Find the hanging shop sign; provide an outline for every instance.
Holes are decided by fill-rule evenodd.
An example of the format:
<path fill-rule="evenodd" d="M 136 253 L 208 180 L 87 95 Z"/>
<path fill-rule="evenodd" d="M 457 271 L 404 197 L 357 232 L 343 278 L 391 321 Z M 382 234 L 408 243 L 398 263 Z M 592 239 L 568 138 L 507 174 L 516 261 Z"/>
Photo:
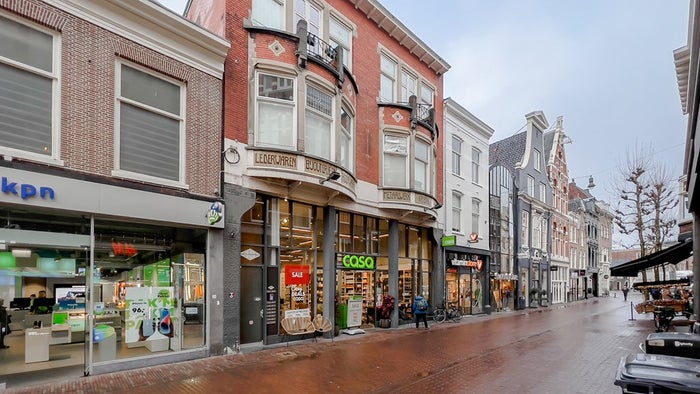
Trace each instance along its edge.
<path fill-rule="evenodd" d="M 456 237 L 455 235 L 451 235 L 449 236 L 443 236 L 441 239 L 441 243 L 443 247 L 454 246 L 456 245 Z"/>
<path fill-rule="evenodd" d="M 285 267 L 285 285 L 306 285 L 310 283 L 309 265 L 294 265 L 286 264 Z"/>
<path fill-rule="evenodd" d="M 348 269 L 363 270 L 375 270 L 376 266 L 374 257 L 370 256 L 350 255 L 344 255 L 342 259 L 343 267 Z"/>
<path fill-rule="evenodd" d="M 479 259 L 459 260 L 455 258 L 455 259 L 451 260 L 451 264 L 454 266 L 464 266 L 477 269 L 479 271 L 481 271 L 483 267 L 483 260 Z"/>

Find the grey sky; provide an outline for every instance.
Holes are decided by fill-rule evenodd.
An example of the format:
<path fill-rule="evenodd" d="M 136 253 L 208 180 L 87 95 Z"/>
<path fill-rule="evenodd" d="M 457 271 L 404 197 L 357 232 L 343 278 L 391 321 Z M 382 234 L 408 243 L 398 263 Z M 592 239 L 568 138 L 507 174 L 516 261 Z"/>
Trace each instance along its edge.
<path fill-rule="evenodd" d="M 653 147 L 656 158 L 663 161 L 676 177 L 681 176 L 687 118 L 682 114 L 673 59 L 673 50 L 686 44 L 689 2 L 685 0 L 452 0 L 429 1 L 419 0 L 379 0 L 383 5 L 452 66 L 445 76 L 445 97 L 451 97 L 495 130 L 492 142 L 512 135 L 524 126 L 526 113 L 541 109 L 552 125 L 558 116 L 563 115 L 565 130 L 574 142 L 567 146 L 569 174 L 579 185 L 586 186 L 590 174 L 596 179 L 595 195 L 614 204 L 613 198 L 607 191 L 612 176 L 628 149 L 637 144 Z M 181 13 L 187 0 L 161 0 L 163 4 Z"/>

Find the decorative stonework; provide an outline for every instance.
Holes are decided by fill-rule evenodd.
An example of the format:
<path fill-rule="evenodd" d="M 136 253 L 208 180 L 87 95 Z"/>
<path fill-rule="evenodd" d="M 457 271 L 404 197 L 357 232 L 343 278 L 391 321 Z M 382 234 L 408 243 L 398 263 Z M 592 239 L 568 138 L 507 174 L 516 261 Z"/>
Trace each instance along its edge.
<path fill-rule="evenodd" d="M 392 115 L 392 118 L 398 123 L 399 123 L 405 118 L 399 113 L 401 112 L 397 111 Z"/>
<path fill-rule="evenodd" d="M 410 194 L 409 192 L 401 191 L 384 191 L 383 194 L 383 200 L 386 201 L 393 201 L 410 202 Z"/>
<path fill-rule="evenodd" d="M 274 55 L 278 57 L 283 53 L 285 52 L 285 48 L 281 45 L 279 41 L 276 40 L 267 47 L 272 51 Z"/>

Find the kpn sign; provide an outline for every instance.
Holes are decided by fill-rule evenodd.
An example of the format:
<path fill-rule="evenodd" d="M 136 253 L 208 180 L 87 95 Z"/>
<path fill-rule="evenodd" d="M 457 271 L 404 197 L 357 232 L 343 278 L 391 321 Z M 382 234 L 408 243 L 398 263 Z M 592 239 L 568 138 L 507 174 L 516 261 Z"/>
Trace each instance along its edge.
<path fill-rule="evenodd" d="M 375 259 L 373 256 L 369 256 L 355 255 L 347 254 L 342 257 L 342 262 L 343 268 L 349 269 L 360 270 L 374 270 L 376 267 Z"/>

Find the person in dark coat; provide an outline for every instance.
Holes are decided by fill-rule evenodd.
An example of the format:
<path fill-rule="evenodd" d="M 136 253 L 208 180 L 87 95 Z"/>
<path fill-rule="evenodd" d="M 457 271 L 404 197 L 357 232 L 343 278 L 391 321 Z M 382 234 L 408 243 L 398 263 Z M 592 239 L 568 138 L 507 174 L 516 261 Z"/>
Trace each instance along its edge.
<path fill-rule="evenodd" d="M 628 294 L 629 290 L 629 289 L 626 284 L 622 289 L 624 300 L 625 302 L 627 299 Z"/>
<path fill-rule="evenodd" d="M 429 328 L 427 321 L 427 315 L 429 307 L 428 301 L 420 295 L 417 295 L 414 300 L 413 307 L 413 311 L 415 319 L 416 328 L 419 328 L 419 322 L 422 320 L 425 326 L 425 330 Z M 424 308 L 421 308 L 421 305 L 424 305 Z"/>

